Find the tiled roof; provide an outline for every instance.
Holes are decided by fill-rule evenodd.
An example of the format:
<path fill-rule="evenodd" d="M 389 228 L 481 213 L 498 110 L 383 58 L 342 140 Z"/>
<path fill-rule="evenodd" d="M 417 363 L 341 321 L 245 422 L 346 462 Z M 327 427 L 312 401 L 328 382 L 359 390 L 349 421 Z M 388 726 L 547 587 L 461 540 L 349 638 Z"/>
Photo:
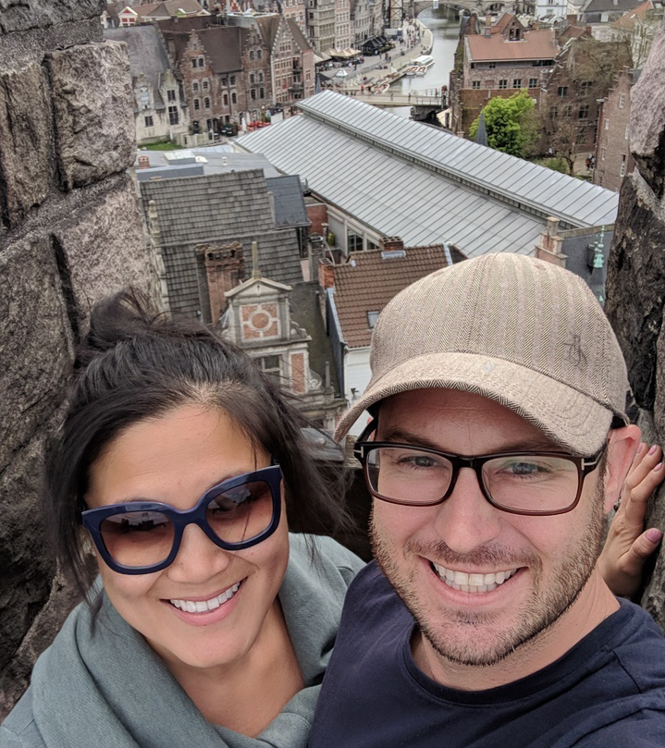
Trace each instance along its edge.
<path fill-rule="evenodd" d="M 165 105 L 159 92 L 160 78 L 163 73 L 171 67 L 157 29 L 152 25 L 139 25 L 135 26 L 104 29 L 104 37 L 109 40 L 125 42 L 128 46 L 128 50 L 130 65 L 130 71 L 133 79 L 143 73 L 153 88 L 155 109 L 164 109 Z"/>
<path fill-rule="evenodd" d="M 352 348 L 370 346 L 372 332 L 368 320 L 368 312 L 380 312 L 395 295 L 412 283 L 440 268 L 449 265 L 443 245 L 405 248 L 403 257 L 397 252 L 384 254 L 381 249 L 352 253 L 349 263 L 334 266 L 335 302 L 344 341 Z"/>
<path fill-rule="evenodd" d="M 281 177 L 266 179 L 267 190 L 272 193 L 274 197 L 275 218 L 277 226 L 308 226 L 310 223 L 305 206 L 300 180 L 298 176 L 281 176 Z"/>
<path fill-rule="evenodd" d="M 648 13 L 654 9 L 652 0 L 647 0 L 629 11 L 612 23 L 612 26 L 623 29 L 630 30 L 634 27 L 637 21 L 643 21 L 648 17 Z"/>
<path fill-rule="evenodd" d="M 236 240 L 244 247 L 246 275 L 251 271 L 251 241 L 258 241 L 260 271 L 263 275 L 273 280 L 291 285 L 302 280 L 302 274 L 296 230 L 292 228 L 275 226 L 272 219 L 266 181 L 261 170 L 169 179 L 140 183 L 143 206 L 147 216 L 148 203 L 154 199 L 157 208 L 161 246 L 164 259 L 170 306 L 173 312 L 196 315 L 199 311 L 205 320 L 209 313 L 205 303 L 205 272 L 197 264 L 194 248 L 197 244 L 228 244 Z"/>
<path fill-rule="evenodd" d="M 145 5 L 137 5 L 132 8 L 142 18 L 148 17 L 169 18 L 181 12 L 187 14 L 193 14 L 200 13 L 204 11 L 198 0 L 166 0 L 163 2 L 153 3 Z"/>
<path fill-rule="evenodd" d="M 516 41 L 506 41 L 502 35 L 498 34 L 487 37 L 480 35 L 471 35 L 464 37 L 470 54 L 470 60 L 474 62 L 485 61 L 501 61 L 547 59 L 554 59 L 559 51 L 555 41 L 553 29 L 543 29 L 524 32 L 523 39 Z"/>
<path fill-rule="evenodd" d="M 640 0 L 588 0 L 581 10 L 581 14 L 604 12 L 615 13 L 618 11 L 629 11 L 637 7 Z"/>
<path fill-rule="evenodd" d="M 294 18 L 286 18 L 287 23 L 296 42 L 300 48 L 301 51 L 306 51 L 312 48 L 311 47 L 297 22 Z"/>
<path fill-rule="evenodd" d="M 275 42 L 280 24 L 281 16 L 277 14 L 272 14 L 267 16 L 259 16 L 254 19 L 258 28 L 259 32 L 266 47 L 272 52 Z"/>

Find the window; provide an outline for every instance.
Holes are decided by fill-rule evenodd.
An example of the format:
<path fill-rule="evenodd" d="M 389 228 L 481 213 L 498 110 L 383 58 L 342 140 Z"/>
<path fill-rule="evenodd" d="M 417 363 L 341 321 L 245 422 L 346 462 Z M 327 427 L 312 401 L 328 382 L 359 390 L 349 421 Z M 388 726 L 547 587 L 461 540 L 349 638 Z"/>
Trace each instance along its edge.
<path fill-rule="evenodd" d="M 265 96 L 264 88 L 262 86 L 259 90 L 259 98 L 263 99 Z"/>
<path fill-rule="evenodd" d="M 588 119 L 589 115 L 589 105 L 587 104 L 582 104 L 584 105 L 580 105 L 578 112 L 578 119 Z"/>
<path fill-rule="evenodd" d="M 177 125 L 179 122 L 179 117 L 178 110 L 177 106 L 168 106 L 169 125 Z"/>
<path fill-rule="evenodd" d="M 197 68 L 198 64 L 198 59 L 196 58 L 192 58 L 192 66 L 193 68 Z"/>
<path fill-rule="evenodd" d="M 152 127 L 153 125 L 153 117 L 148 115 L 144 119 L 145 127 Z"/>
<path fill-rule="evenodd" d="M 625 175 L 626 171 L 627 156 L 625 154 L 623 155 L 622 156 L 622 160 L 620 170 L 620 176 L 622 177 Z"/>
<path fill-rule="evenodd" d="M 207 79 L 204 79 L 202 83 L 202 90 L 205 91 L 209 91 L 210 87 L 209 82 Z"/>
<path fill-rule="evenodd" d="M 538 79 L 536 78 L 531 78 L 530 77 L 528 86 L 530 89 L 534 89 L 538 87 Z"/>
<path fill-rule="evenodd" d="M 606 148 L 602 148 L 601 151 L 601 160 L 606 160 Z"/>
<path fill-rule="evenodd" d="M 281 376 L 280 356 L 276 355 L 272 355 L 270 356 L 265 356 L 258 359 L 259 366 L 263 372 L 279 380 Z"/>
<path fill-rule="evenodd" d="M 231 123 L 230 122 L 230 117 L 229 115 L 225 115 L 224 118 L 224 122 L 227 124 Z"/>
<path fill-rule="evenodd" d="M 514 79 L 513 82 L 513 88 L 518 89 L 520 89 L 522 86 L 522 80 L 520 79 Z"/>
<path fill-rule="evenodd" d="M 558 108 L 556 107 L 551 107 L 550 110 L 550 118 L 554 120 L 556 120 L 558 116 Z"/>
<path fill-rule="evenodd" d="M 507 79 L 500 79 L 498 84 L 498 88 L 501 89 L 507 89 Z"/>
<path fill-rule="evenodd" d="M 226 86 L 228 85 L 228 81 L 227 77 L 223 77 L 221 80 L 221 82 L 222 86 Z"/>
<path fill-rule="evenodd" d="M 629 133 L 630 129 L 629 125 L 627 125 L 625 126 L 624 135 L 624 139 L 627 140 L 629 139 Z"/>
<path fill-rule="evenodd" d="M 192 92 L 196 94 L 197 93 L 199 92 L 199 86 L 198 82 L 194 81 L 192 84 Z"/>
<path fill-rule="evenodd" d="M 236 84 L 236 79 L 235 75 L 231 75 L 229 81 L 230 85 L 233 86 Z"/>
<path fill-rule="evenodd" d="M 256 89 L 252 88 L 250 91 L 250 96 L 252 100 L 256 100 Z"/>
<path fill-rule="evenodd" d="M 249 54 L 249 58 L 250 60 L 254 60 L 255 58 L 255 54 L 253 50 L 250 50 Z"/>
<path fill-rule="evenodd" d="M 479 80 L 475 80 L 473 81 L 472 82 L 472 88 L 475 89 L 480 89 L 480 82 Z"/>
<path fill-rule="evenodd" d="M 237 104 L 237 95 L 235 91 L 231 93 L 231 100 L 232 104 Z"/>
<path fill-rule="evenodd" d="M 368 326 L 370 329 L 374 329 L 377 320 L 379 315 L 379 311 L 368 311 L 367 314 Z"/>
<path fill-rule="evenodd" d="M 205 65 L 205 58 L 202 56 L 198 58 L 198 66 L 199 68 L 203 68 Z"/>
<path fill-rule="evenodd" d="M 252 72 L 252 74 L 250 74 L 250 84 L 254 84 L 255 82 L 255 76 Z"/>
<path fill-rule="evenodd" d="M 195 111 L 199 111 L 200 109 L 200 100 L 197 98 L 193 100 L 194 109 Z"/>
<path fill-rule="evenodd" d="M 559 97 L 563 97 L 567 96 L 568 91 L 568 87 L 566 86 L 559 86 L 557 90 L 557 94 Z"/>
<path fill-rule="evenodd" d="M 359 235 L 348 229 L 347 236 L 347 248 L 349 252 L 358 251 L 363 250 L 363 238 Z"/>
<path fill-rule="evenodd" d="M 604 128 L 607 132 L 608 129 L 609 131 L 610 123 L 609 119 L 605 119 Z"/>
<path fill-rule="evenodd" d="M 224 106 L 228 106 L 229 100 L 228 94 L 224 93 L 223 96 L 223 104 Z"/>
<path fill-rule="evenodd" d="M 496 62 L 491 62 L 488 64 L 488 68 L 493 69 L 497 68 L 496 67 Z"/>
<path fill-rule="evenodd" d="M 257 49 L 256 56 L 258 60 L 262 59 L 262 51 L 260 48 L 258 51 Z"/>
<path fill-rule="evenodd" d="M 211 109 L 210 108 L 210 99 L 209 97 L 205 97 L 204 100 L 204 108 L 207 110 Z"/>
<path fill-rule="evenodd" d="M 618 104 L 619 108 L 624 108 L 625 104 L 625 94 L 623 93 L 622 92 L 619 96 L 619 100 Z"/>
<path fill-rule="evenodd" d="M 170 88 L 167 92 L 167 98 L 168 102 L 172 102 L 176 100 L 176 91 Z"/>
<path fill-rule="evenodd" d="M 263 82 L 264 78 L 263 72 L 259 72 L 258 75 L 258 80 L 260 83 Z"/>

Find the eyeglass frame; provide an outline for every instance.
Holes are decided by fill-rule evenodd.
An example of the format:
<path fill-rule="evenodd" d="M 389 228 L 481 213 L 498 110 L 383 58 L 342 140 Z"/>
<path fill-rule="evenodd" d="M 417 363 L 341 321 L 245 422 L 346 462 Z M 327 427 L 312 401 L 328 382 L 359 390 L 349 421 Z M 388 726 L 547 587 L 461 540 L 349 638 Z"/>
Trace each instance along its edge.
<path fill-rule="evenodd" d="M 453 454 L 431 448 L 406 443 L 371 441 L 367 439 L 376 429 L 378 425 L 376 420 L 370 422 L 354 445 L 353 454 L 363 467 L 363 475 L 370 494 L 381 501 L 397 505 L 415 507 L 428 507 L 442 504 L 452 495 L 461 469 L 466 466 L 474 471 L 483 496 L 491 506 L 507 513 L 524 516 L 555 516 L 570 512 L 578 505 L 586 476 L 598 467 L 607 447 L 606 442 L 598 453 L 592 456 L 576 456 L 565 452 L 549 451 L 516 451 L 472 456 Z M 566 508 L 552 511 L 526 510 L 518 510 L 503 506 L 491 497 L 483 479 L 482 468 L 485 463 L 493 459 L 512 456 L 536 456 L 564 458 L 576 465 L 578 474 L 578 487 L 574 501 Z M 385 497 L 373 489 L 369 478 L 368 455 L 373 449 L 394 447 L 412 449 L 446 458 L 451 463 L 452 474 L 449 486 L 443 497 L 435 501 L 416 503 Z"/>
<path fill-rule="evenodd" d="M 281 517 L 281 484 L 283 476 L 280 465 L 274 464 L 268 467 L 240 475 L 217 484 L 206 491 L 191 509 L 181 511 L 166 503 L 150 501 L 137 501 L 114 504 L 81 511 L 81 522 L 88 531 L 102 559 L 113 571 L 124 574 L 137 575 L 160 571 L 168 567 L 176 559 L 185 527 L 190 524 L 196 524 L 214 544 L 226 551 L 236 551 L 243 550 L 258 544 L 272 535 L 278 527 Z M 115 561 L 107 549 L 102 536 L 101 525 L 104 520 L 113 515 L 148 511 L 159 512 L 165 515 L 173 525 L 174 531 L 171 551 L 163 561 L 148 566 L 130 567 Z M 206 518 L 207 506 L 214 498 L 209 498 L 211 494 L 219 495 L 223 492 L 254 481 L 265 482 L 271 490 L 272 510 L 272 520 L 266 529 L 252 537 L 236 543 L 225 541 L 217 536 L 207 522 Z"/>

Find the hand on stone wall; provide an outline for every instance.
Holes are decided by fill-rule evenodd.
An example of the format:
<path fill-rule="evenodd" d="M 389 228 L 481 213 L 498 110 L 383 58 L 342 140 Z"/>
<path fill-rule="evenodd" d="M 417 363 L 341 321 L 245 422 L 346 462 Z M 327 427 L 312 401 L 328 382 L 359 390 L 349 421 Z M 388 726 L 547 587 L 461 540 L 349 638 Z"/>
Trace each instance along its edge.
<path fill-rule="evenodd" d="M 607 584 L 616 595 L 631 597 L 637 593 L 641 585 L 643 568 L 647 558 L 655 551 L 664 534 L 654 527 L 643 532 L 644 520 L 648 499 L 665 477 L 662 459 L 663 453 L 660 447 L 655 445 L 650 448 L 641 442 L 623 487 L 618 508 L 609 529 L 606 542 L 598 562 L 599 569 Z"/>

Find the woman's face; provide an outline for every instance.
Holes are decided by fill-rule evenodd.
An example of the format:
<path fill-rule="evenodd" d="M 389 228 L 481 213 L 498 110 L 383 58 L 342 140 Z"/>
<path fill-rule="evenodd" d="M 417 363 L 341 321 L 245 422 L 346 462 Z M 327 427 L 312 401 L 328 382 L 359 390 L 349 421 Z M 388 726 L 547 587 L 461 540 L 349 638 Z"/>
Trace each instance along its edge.
<path fill-rule="evenodd" d="M 209 668 L 239 663 L 257 642 L 268 635 L 279 614 L 276 596 L 284 576 L 288 559 L 288 531 L 283 510 L 282 519 L 275 533 L 257 545 L 241 551 L 228 552 L 215 545 L 196 524 L 190 524 L 185 528 L 178 553 L 173 563 L 162 571 L 139 575 L 114 573 L 99 557 L 99 565 L 107 594 L 116 609 L 127 622 L 143 635 L 153 649 L 170 665 Z M 139 422 L 129 428 L 110 444 L 91 467 L 86 503 L 90 509 L 137 499 L 167 503 L 179 510 L 191 509 L 207 489 L 225 480 L 270 465 L 270 455 L 256 451 L 248 439 L 224 411 L 203 408 L 193 404 L 179 407 L 160 417 Z M 188 603 L 199 603 L 200 612 L 187 612 Z"/>

